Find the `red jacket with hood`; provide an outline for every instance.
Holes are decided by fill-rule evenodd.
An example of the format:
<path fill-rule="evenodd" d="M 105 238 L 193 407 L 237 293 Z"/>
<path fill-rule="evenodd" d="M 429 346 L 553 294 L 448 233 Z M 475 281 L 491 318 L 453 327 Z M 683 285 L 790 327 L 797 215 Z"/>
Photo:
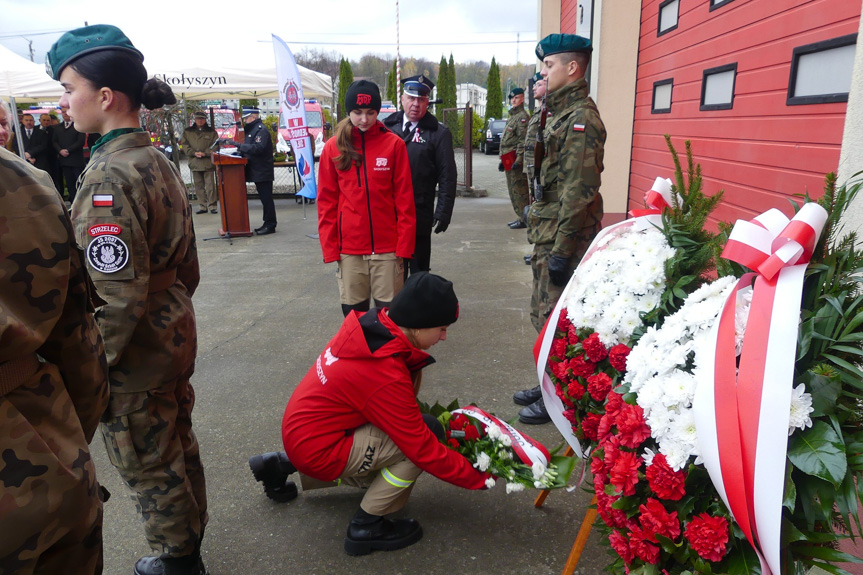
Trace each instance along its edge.
<path fill-rule="evenodd" d="M 373 309 L 361 316 L 355 311 L 348 315 L 341 328 L 294 391 L 287 406 L 282 425 L 283 442 L 290 461 L 304 474 L 323 481 L 335 480 L 344 470 L 353 442 L 352 431 L 369 422 L 384 432 L 415 465 L 438 478 L 464 488 L 480 489 L 485 487 L 486 474 L 477 471 L 464 456 L 440 443 L 422 419 L 414 393 L 411 373 L 434 361 L 430 355 L 413 347 L 401 331 L 382 310 Z"/>
<path fill-rule="evenodd" d="M 353 145 L 362 155 L 361 161 L 345 171 L 336 170 L 335 160 L 340 154 L 334 137 L 327 141 L 320 158 L 317 205 L 320 241 L 325 262 L 338 261 L 339 254 L 362 255 L 393 253 L 402 258 L 411 258 L 414 252 L 416 224 L 415 207 L 409 161 L 404 141 L 390 131 L 379 121 L 365 132 L 352 126 Z"/>

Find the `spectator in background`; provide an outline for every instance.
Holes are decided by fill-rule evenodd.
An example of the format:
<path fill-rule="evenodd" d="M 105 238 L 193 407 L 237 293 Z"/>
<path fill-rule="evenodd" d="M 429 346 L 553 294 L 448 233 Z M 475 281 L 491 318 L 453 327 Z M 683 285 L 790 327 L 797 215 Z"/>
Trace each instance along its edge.
<path fill-rule="evenodd" d="M 454 156 L 452 134 L 433 114 L 428 113 L 429 97 L 434 85 L 424 74 L 403 79 L 402 111 L 390 115 L 383 122 L 386 127 L 405 141 L 410 163 L 416 213 L 416 243 L 413 257 L 407 266 L 410 273 L 430 270 L 431 238 L 432 229 L 437 234 L 445 231 L 451 221 L 456 192 L 457 169 Z"/>
<path fill-rule="evenodd" d="M 63 185 L 60 174 L 57 152 L 53 147 L 53 141 L 54 127 L 56 124 L 56 117 L 46 113 L 40 115 L 40 122 L 39 129 L 46 134 L 48 143 L 45 154 L 48 167 L 47 171 L 51 176 L 55 186 L 62 196 L 63 194 Z"/>
<path fill-rule="evenodd" d="M 208 209 L 213 214 L 218 213 L 218 199 L 216 195 L 214 178 L 215 170 L 211 160 L 211 148 L 218 139 L 218 134 L 207 122 L 206 112 L 196 111 L 194 115 L 194 125 L 185 129 L 180 141 L 180 145 L 188 159 L 189 167 L 193 177 L 195 190 L 199 205 L 198 214 L 207 213 Z"/>
<path fill-rule="evenodd" d="M 50 167 L 48 155 L 53 152 L 50 136 L 46 131 L 40 129 L 35 126 L 35 120 L 32 114 L 26 113 L 22 117 L 21 135 L 24 146 L 24 159 L 33 165 L 38 169 L 44 170 L 50 174 Z"/>
<path fill-rule="evenodd" d="M 513 208 L 517 216 L 516 220 L 506 224 L 512 229 L 522 229 L 528 227 L 524 219 L 525 208 L 529 205 L 529 196 L 527 179 L 523 171 L 523 158 L 526 133 L 529 116 L 524 107 L 524 89 L 516 87 L 510 91 L 509 96 L 511 106 L 508 119 L 500 143 L 500 171 L 505 171 L 508 190 Z"/>
<path fill-rule="evenodd" d="M 61 108 L 63 122 L 54 127 L 52 144 L 54 149 L 57 153 L 60 172 L 69 196 L 68 201 L 73 203 L 77 192 L 77 180 L 86 164 L 83 153 L 86 135 L 77 130 L 68 113 L 68 108 Z M 58 187 L 58 191 L 62 191 L 62 184 Z"/>

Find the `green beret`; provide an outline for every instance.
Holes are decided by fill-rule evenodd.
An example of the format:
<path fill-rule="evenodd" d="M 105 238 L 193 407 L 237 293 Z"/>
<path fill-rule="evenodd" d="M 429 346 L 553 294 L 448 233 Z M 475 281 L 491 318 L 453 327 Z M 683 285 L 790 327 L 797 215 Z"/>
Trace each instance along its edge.
<path fill-rule="evenodd" d="M 57 81 L 63 69 L 76 59 L 86 54 L 102 50 L 112 49 L 128 51 L 138 56 L 143 63 L 144 58 L 143 54 L 135 48 L 127 36 L 117 27 L 110 25 L 92 25 L 76 29 L 65 33 L 54 43 L 46 55 L 45 64 L 47 74 Z"/>
<path fill-rule="evenodd" d="M 560 53 L 571 52 L 577 52 L 590 54 L 592 50 L 591 40 L 584 37 L 572 34 L 550 34 L 541 40 L 537 45 L 535 52 L 538 59 L 542 60 L 547 56 Z"/>
<path fill-rule="evenodd" d="M 512 88 L 508 96 L 509 100 L 510 99 L 518 95 L 520 95 L 524 94 L 524 90 L 522 88 L 518 87 L 513 87 L 515 88 Z"/>
<path fill-rule="evenodd" d="M 534 83 L 541 81 L 543 78 L 541 74 L 541 73 L 538 72 L 534 74 L 533 79 Z"/>

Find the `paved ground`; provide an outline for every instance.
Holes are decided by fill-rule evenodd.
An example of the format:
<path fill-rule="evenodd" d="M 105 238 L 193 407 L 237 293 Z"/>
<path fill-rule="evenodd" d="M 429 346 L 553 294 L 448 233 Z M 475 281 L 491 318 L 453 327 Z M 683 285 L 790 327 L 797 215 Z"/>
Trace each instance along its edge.
<path fill-rule="evenodd" d="M 591 496 L 580 489 L 553 492 L 542 509 L 533 508 L 534 493 L 506 495 L 502 485 L 483 493 L 464 490 L 422 475 L 403 514 L 419 519 L 424 529 L 424 539 L 408 549 L 352 559 L 342 551 L 344 532 L 362 493 L 347 487 L 310 492 L 287 504 L 273 504 L 254 481 L 245 462 L 252 454 L 281 449 L 280 421 L 290 393 L 342 321 L 334 265 L 324 265 L 316 238 L 316 206 L 301 207 L 292 200 L 277 200 L 278 233 L 263 237 L 217 240 L 218 215 L 195 215 L 202 280 L 194 299 L 198 318 L 199 348 L 194 383 L 198 397 L 194 420 L 207 473 L 211 519 L 202 549 L 212 575 L 341 574 L 483 574 L 543 575 L 561 572 Z M 536 383 L 530 353 L 536 335 L 529 321 L 530 269 L 521 259 L 529 250 L 524 230 L 511 231 L 504 224 L 514 218 L 495 156 L 474 155 L 475 187 L 487 189 L 489 197 L 457 199 L 453 223 L 447 232 L 433 237 L 432 270 L 453 281 L 461 306 L 461 317 L 449 332 L 448 340 L 431 349 L 438 362 L 426 370 L 421 400 L 472 402 L 507 419 L 517 415 L 511 393 Z M 149 553 L 132 507 L 99 439 L 92 445 L 100 480 L 114 495 L 105 507 L 105 574 L 127 575 L 137 557 Z M 599 574 L 606 559 L 593 534 L 577 571 L 582 574 Z M 551 424 L 520 428 L 552 448 L 561 441 L 556 429 Z M 261 225 L 260 202 L 250 201 L 252 228 Z"/>

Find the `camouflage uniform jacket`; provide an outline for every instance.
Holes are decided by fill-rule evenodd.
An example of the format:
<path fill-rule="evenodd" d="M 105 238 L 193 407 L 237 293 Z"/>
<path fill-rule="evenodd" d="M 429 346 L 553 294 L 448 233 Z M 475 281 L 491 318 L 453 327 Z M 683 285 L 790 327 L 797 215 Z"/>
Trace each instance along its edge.
<path fill-rule="evenodd" d="M 541 168 L 540 181 L 543 188 L 543 200 L 532 203 L 528 219 L 528 240 L 535 244 L 553 244 L 552 253 L 569 259 L 575 252 L 577 243 L 588 239 L 579 237 L 580 230 L 588 229 L 593 230 L 603 217 L 602 198 L 599 193 L 606 135 L 606 131 L 595 104 L 588 94 L 587 82 L 582 78 L 547 95 L 546 102 L 549 110 L 553 115 L 553 121 L 548 121 L 544 135 L 546 155 Z"/>
<path fill-rule="evenodd" d="M 107 303 L 98 309 L 96 316 L 104 338 L 112 391 L 135 392 L 150 390 L 192 372 L 196 353 L 196 323 L 191 299 L 199 281 L 199 269 L 191 211 L 184 184 L 175 166 L 152 146 L 146 133 L 136 132 L 121 135 L 100 145 L 92 154 L 90 161 L 80 180 L 81 184 L 72 209 L 78 243 L 84 247 L 89 271 L 99 294 Z"/>
<path fill-rule="evenodd" d="M 212 163 L 210 154 L 212 145 L 218 140 L 218 132 L 207 124 L 202 129 L 198 129 L 197 125 L 193 125 L 185 129 L 180 141 L 184 153 L 188 159 L 189 169 L 192 171 L 212 171 L 215 169 Z M 206 156 L 199 158 L 195 156 L 195 152 L 203 152 Z"/>
<path fill-rule="evenodd" d="M 539 129 L 541 118 L 541 108 L 536 110 L 529 120 L 527 125 L 524 149 L 524 165 L 523 172 L 527 175 L 528 181 L 532 190 L 534 177 L 534 168 L 535 150 L 537 139 L 537 133 Z M 547 111 L 547 121 L 551 117 L 551 113 Z"/>
<path fill-rule="evenodd" d="M 503 155 L 513 150 L 516 150 L 516 159 L 514 164 L 514 168 L 520 171 L 523 161 L 524 148 L 527 125 L 530 117 L 523 104 L 509 110 L 510 115 L 501 138 L 499 155 Z"/>
<path fill-rule="evenodd" d="M 49 176 L 5 149 L 0 148 L 0 281 L 0 365 L 34 354 L 58 367 L 88 442 L 92 439 L 108 400 L 108 385 L 103 342 L 93 316 L 92 287 L 84 267 L 83 254 L 76 244 L 66 209 Z"/>

